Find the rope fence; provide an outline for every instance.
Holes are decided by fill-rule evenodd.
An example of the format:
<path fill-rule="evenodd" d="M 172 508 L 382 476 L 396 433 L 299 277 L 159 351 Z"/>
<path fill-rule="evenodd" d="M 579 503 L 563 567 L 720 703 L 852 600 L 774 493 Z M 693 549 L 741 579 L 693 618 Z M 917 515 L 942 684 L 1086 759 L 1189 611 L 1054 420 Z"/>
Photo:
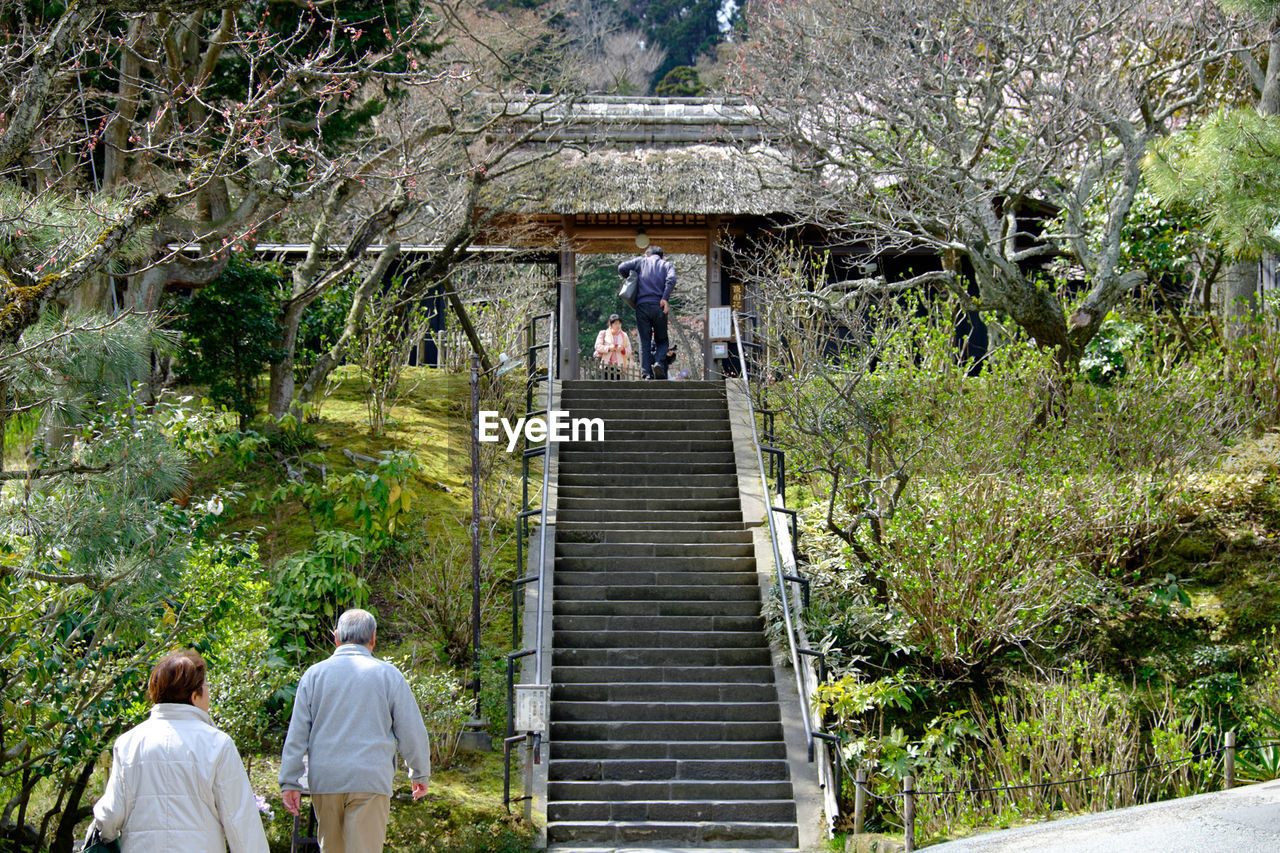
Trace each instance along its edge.
<path fill-rule="evenodd" d="M 1236 744 L 1236 731 L 1225 732 L 1222 746 L 1174 760 L 1164 761 L 1138 767 L 1071 779 L 1013 785 L 965 788 L 946 790 L 915 790 L 915 776 L 903 776 L 901 790 L 895 794 L 879 795 L 869 788 L 866 768 L 859 767 L 855 773 L 848 773 L 848 764 L 843 754 L 838 755 L 849 777 L 854 779 L 855 797 L 853 820 L 853 831 L 856 836 L 863 832 L 867 798 L 888 802 L 901 800 L 906 851 L 915 850 L 915 821 L 917 800 L 922 797 L 938 797 L 1000 793 L 1053 788 L 1102 781 L 1122 776 L 1190 764 L 1219 755 L 1223 755 L 1223 791 L 1235 787 L 1235 757 L 1237 752 L 1280 748 L 1280 742 L 1265 743 L 1238 748 Z"/>

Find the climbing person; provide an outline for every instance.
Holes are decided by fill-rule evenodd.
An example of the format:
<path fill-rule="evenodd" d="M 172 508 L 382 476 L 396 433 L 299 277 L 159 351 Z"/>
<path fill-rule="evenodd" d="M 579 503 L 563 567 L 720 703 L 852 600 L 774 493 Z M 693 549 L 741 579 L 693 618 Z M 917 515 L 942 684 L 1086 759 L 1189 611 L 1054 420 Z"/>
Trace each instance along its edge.
<path fill-rule="evenodd" d="M 397 750 L 406 761 L 414 801 L 426 795 L 430 773 L 428 736 L 418 705 L 403 674 L 391 664 L 371 656 L 376 640 L 376 621 L 372 614 L 356 608 L 343 612 L 333 633 L 336 649 L 329 658 L 308 668 L 298 684 L 278 776 L 285 808 L 296 817 L 300 813 L 303 772 L 316 815 L 321 850 L 325 853 L 381 853 L 385 840 Z"/>
<path fill-rule="evenodd" d="M 621 317 L 616 313 L 610 315 L 607 329 L 599 331 L 594 347 L 594 353 L 599 361 L 603 378 L 607 380 L 619 380 L 623 378 L 623 373 L 630 363 L 631 348 L 629 336 L 623 331 Z"/>
<path fill-rule="evenodd" d="M 635 309 L 638 329 L 641 370 L 644 379 L 667 379 L 668 318 L 669 300 L 676 286 L 676 275 L 673 264 L 665 259 L 662 247 L 650 244 L 643 255 L 621 263 L 618 268 L 619 275 L 625 278 L 634 270 L 639 272 Z"/>

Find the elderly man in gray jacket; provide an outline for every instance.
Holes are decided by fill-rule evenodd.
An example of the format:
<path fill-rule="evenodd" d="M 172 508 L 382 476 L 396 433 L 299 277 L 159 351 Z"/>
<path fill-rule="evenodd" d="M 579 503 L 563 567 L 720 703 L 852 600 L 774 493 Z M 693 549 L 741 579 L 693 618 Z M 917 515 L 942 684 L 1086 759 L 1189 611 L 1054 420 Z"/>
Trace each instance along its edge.
<path fill-rule="evenodd" d="M 303 772 L 317 816 L 319 841 L 323 853 L 379 853 L 384 846 L 397 750 L 406 761 L 414 800 L 426 795 L 430 771 L 428 736 L 420 711 L 405 678 L 394 666 L 371 656 L 376 640 L 376 622 L 369 612 L 353 608 L 341 614 L 334 636 L 337 647 L 330 658 L 308 668 L 299 683 L 284 747 L 279 775 L 283 803 L 290 814 L 299 815 Z"/>

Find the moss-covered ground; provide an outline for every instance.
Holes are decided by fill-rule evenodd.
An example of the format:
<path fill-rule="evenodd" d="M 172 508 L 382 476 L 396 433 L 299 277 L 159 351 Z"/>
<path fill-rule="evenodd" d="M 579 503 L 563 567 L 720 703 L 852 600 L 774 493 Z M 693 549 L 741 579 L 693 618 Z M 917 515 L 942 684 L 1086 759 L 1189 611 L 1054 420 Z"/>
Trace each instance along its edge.
<path fill-rule="evenodd" d="M 439 552 L 455 560 L 469 559 L 469 521 L 471 513 L 468 375 L 408 367 L 403 383 L 404 395 L 389 411 L 385 433 L 376 436 L 369 431 L 364 389 L 354 371 L 345 368 L 312 419 L 300 426 L 297 437 L 271 435 L 273 452 L 259 452 L 251 465 L 238 464 L 228 453 L 215 457 L 195 471 L 194 495 L 202 495 L 230 485 L 243 495 L 229 511 L 225 530 L 253 534 L 266 566 L 307 545 L 313 531 L 306 511 L 295 502 L 252 510 L 256 499 L 264 498 L 285 481 L 286 469 L 279 457 L 304 457 L 332 477 L 373 466 L 367 459 L 392 450 L 413 452 L 420 467 L 406 487 L 412 506 L 401 522 L 400 535 L 416 543 L 449 544 Z M 531 828 L 508 815 L 502 804 L 501 736 L 496 753 L 459 753 L 451 765 L 434 771 L 428 796 L 415 804 L 402 773 L 393 802 L 387 850 L 450 853 L 527 850 Z M 370 602 L 380 618 L 378 654 L 409 658 L 425 669 L 451 671 L 447 650 L 401 608 L 396 583 L 397 564 L 391 558 L 369 568 Z M 500 734 L 505 721 L 502 678 L 498 662 L 509 649 L 508 597 L 499 593 L 486 611 L 483 635 L 482 706 L 491 733 Z M 254 788 L 274 806 L 269 832 L 273 850 L 288 850 L 292 823 L 279 803 L 276 776 L 278 754 L 248 756 Z M 510 519 L 501 520 L 492 563 L 499 583 L 514 571 L 514 545 L 510 539 Z M 518 460 L 501 455 L 491 464 L 518 472 Z M 461 681 L 471 673 L 454 670 Z M 338 526 L 350 521 L 339 513 Z"/>

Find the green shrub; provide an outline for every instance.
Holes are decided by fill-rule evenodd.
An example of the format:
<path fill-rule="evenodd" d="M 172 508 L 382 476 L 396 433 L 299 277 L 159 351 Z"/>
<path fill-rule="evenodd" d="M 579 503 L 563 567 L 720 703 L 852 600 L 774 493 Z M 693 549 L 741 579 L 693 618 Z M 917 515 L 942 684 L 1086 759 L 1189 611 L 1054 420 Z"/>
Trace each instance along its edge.
<path fill-rule="evenodd" d="M 209 285 L 192 296 L 179 325 L 187 340 L 180 362 L 181 370 L 191 381 L 209 385 L 209 397 L 216 402 L 227 406 L 238 414 L 242 431 L 246 429 L 255 412 L 260 393 L 260 377 L 268 364 L 279 361 L 285 355 L 278 347 L 281 332 L 278 322 L 278 299 L 284 280 L 282 272 L 274 265 L 256 265 L 234 257 L 222 274 Z"/>
<path fill-rule="evenodd" d="M 462 682 L 456 674 L 448 672 L 421 672 L 414 667 L 412 660 L 387 656 L 385 660 L 395 665 L 406 676 L 430 734 L 430 747 L 433 772 L 446 769 L 452 764 L 457 752 L 460 738 L 474 707 L 471 694 L 463 689 Z"/>

